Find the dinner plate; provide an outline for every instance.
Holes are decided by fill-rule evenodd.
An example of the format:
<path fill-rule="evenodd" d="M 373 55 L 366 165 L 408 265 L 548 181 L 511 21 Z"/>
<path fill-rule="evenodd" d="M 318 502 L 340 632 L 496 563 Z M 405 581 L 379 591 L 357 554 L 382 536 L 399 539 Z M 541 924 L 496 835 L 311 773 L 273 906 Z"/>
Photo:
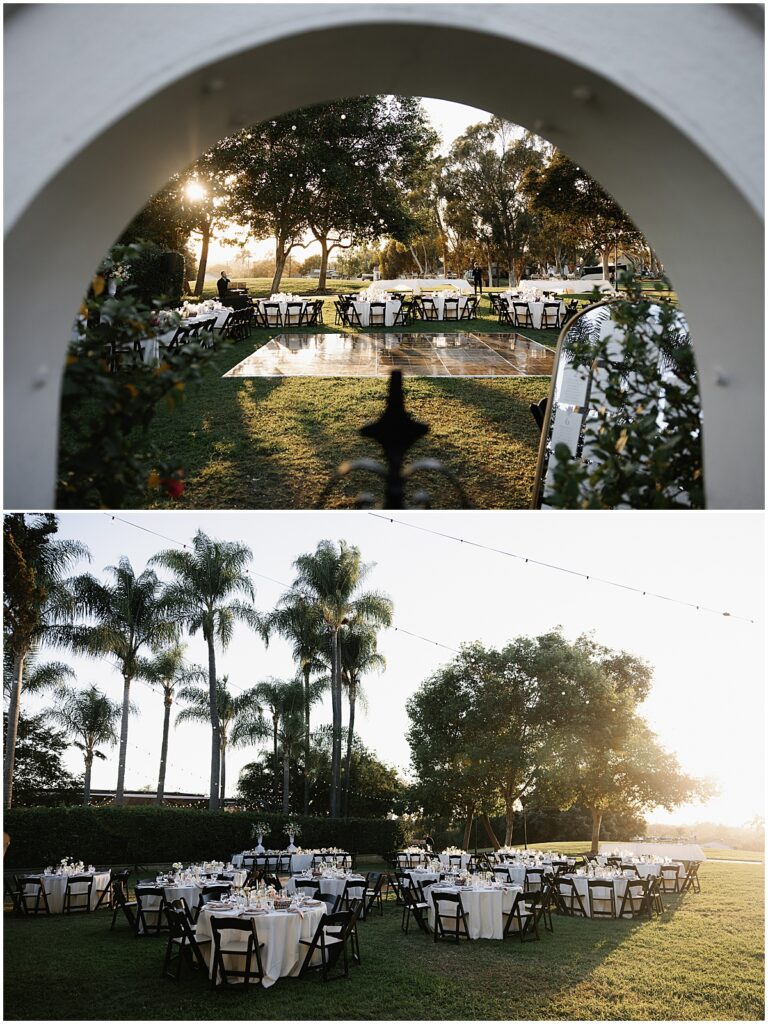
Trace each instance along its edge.
<path fill-rule="evenodd" d="M 305 905 L 308 906 L 318 906 L 320 905 L 322 901 L 317 900 L 313 899 L 309 899 L 305 901 Z"/>

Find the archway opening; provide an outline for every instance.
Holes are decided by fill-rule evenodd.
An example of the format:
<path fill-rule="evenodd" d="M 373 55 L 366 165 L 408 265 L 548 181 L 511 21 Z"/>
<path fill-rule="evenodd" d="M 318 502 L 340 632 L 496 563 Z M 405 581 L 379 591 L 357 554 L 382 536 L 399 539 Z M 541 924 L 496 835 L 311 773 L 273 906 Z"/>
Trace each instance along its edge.
<path fill-rule="evenodd" d="M 76 304 L 82 281 L 141 200 L 205 146 L 240 125 L 323 99 L 364 92 L 427 94 L 470 103 L 530 127 L 588 166 L 656 245 L 679 291 L 692 326 L 702 373 L 702 398 L 710 443 L 705 450 L 710 505 L 759 504 L 762 495 L 760 435 L 735 426 L 729 409 L 734 387 L 751 415 L 763 407 L 759 376 L 748 371 L 755 366 L 756 294 L 759 290 L 759 227 L 748 202 L 711 157 L 643 96 L 592 70 L 585 54 L 580 61 L 564 58 L 562 46 L 535 45 L 512 36 L 508 27 L 496 34 L 404 15 L 386 22 L 339 24 L 345 13 L 337 10 L 330 26 L 275 32 L 256 43 L 223 43 L 215 54 L 188 54 L 158 88 L 147 82 L 128 100 L 121 83 L 120 116 L 83 138 L 79 150 L 52 173 L 9 231 L 9 290 L 21 298 L 30 292 L 23 275 L 39 239 L 48 238 L 48 251 L 38 267 L 51 284 L 44 303 L 17 321 L 12 315 L 7 350 L 8 420 L 20 442 L 6 461 L 9 503 L 20 506 L 47 504 L 53 477 L 57 394 L 65 344 L 53 329 Z M 723 246 L 723 237 L 738 237 L 751 256 L 741 274 L 725 267 L 719 279 L 732 298 L 731 308 L 720 310 L 700 272 Z M 725 372 L 718 372 L 719 340 L 725 328 L 745 336 Z M 33 424 L 46 449 L 34 460 L 24 442 L 24 424 Z M 397 61 L 371 61 L 372 52 L 397 54 Z M 25 348 L 16 341 L 26 329 L 32 342 Z M 289 79 L 281 72 L 286 66 L 301 69 Z M 456 67 L 471 67 L 471 75 L 456 76 Z M 279 88 L 265 89 L 263 82 L 279 82 Z"/>

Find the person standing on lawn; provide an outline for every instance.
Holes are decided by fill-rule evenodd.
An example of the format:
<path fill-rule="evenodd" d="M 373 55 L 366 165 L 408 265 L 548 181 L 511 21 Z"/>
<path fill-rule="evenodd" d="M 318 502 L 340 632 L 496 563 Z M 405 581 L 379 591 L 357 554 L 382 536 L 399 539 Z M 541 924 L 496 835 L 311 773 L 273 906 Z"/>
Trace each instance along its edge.
<path fill-rule="evenodd" d="M 225 270 L 222 270 L 220 278 L 217 281 L 217 287 L 220 300 L 224 300 L 227 293 L 230 281 Z"/>
<path fill-rule="evenodd" d="M 483 287 L 483 274 L 481 269 L 477 264 L 473 264 L 472 271 L 472 276 L 474 287 L 474 291 L 476 295 L 478 294 L 482 295 Z"/>

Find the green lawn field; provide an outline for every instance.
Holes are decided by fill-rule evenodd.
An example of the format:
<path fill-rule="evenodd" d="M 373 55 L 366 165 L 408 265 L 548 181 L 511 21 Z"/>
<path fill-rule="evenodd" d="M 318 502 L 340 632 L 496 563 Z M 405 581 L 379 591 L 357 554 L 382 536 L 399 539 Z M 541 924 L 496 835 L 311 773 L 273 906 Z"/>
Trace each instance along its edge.
<path fill-rule="evenodd" d="M 268 990 L 213 992 L 204 977 L 185 973 L 180 984 L 159 978 L 166 941 L 157 937 L 135 938 L 123 922 L 110 932 L 111 912 L 33 920 L 5 917 L 5 1019 L 81 1019 L 442 1020 L 580 1020 L 759 1020 L 764 1018 L 764 960 L 763 865 L 706 862 L 700 871 L 702 893 L 665 897 L 666 913 L 653 921 L 595 921 L 555 916 L 553 934 L 543 934 L 540 942 L 480 940 L 457 947 L 433 943 L 432 938 L 412 929 L 407 936 L 400 929 L 400 910 L 390 901 L 383 913 L 360 924 L 361 964 L 352 967 L 349 978 L 324 985 L 319 977 L 283 979 Z"/>

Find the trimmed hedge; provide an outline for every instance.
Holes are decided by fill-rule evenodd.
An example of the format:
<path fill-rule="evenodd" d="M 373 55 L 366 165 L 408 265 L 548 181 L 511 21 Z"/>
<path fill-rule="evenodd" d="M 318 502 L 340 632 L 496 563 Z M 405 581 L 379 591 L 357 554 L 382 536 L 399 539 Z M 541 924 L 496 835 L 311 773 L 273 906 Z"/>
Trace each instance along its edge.
<path fill-rule="evenodd" d="M 16 808 L 6 811 L 4 826 L 12 841 L 5 858 L 5 868 L 37 869 L 56 863 L 66 856 L 96 864 L 190 862 L 207 859 L 228 860 L 235 853 L 252 846 L 251 827 L 258 819 L 273 826 L 271 834 L 263 838 L 266 848 L 284 849 L 288 840 L 281 830 L 287 816 L 277 814 L 212 812 L 203 810 L 156 807 L 80 807 Z M 292 814 L 292 819 L 302 827 L 296 843 L 303 847 L 339 847 L 358 854 L 377 854 L 387 858 L 404 844 L 403 824 L 396 820 L 307 818 Z"/>

